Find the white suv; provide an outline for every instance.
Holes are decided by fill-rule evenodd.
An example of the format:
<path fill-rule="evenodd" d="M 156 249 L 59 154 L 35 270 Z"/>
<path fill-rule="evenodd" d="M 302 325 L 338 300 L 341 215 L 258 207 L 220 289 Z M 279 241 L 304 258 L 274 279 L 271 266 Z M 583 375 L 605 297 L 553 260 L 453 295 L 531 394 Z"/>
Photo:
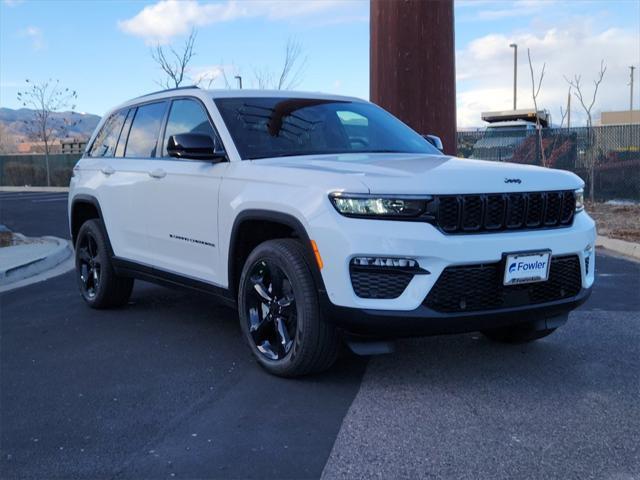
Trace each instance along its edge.
<path fill-rule="evenodd" d="M 479 331 L 498 341 L 530 341 L 547 335 L 566 321 L 568 313 L 588 297 L 594 280 L 594 223 L 582 207 L 582 180 L 570 172 L 535 167 L 454 158 L 440 153 L 433 138 L 424 138 L 381 108 L 363 100 L 329 95 L 276 91 L 211 91 L 183 87 L 135 98 L 106 114 L 74 169 L 69 198 L 69 219 L 76 250 L 77 277 L 83 298 L 94 309 L 126 305 L 135 278 L 208 291 L 238 309 L 242 330 L 258 362 L 275 375 L 294 376 L 328 368 L 335 359 L 341 336 L 357 351 L 374 351 L 392 337 Z"/>

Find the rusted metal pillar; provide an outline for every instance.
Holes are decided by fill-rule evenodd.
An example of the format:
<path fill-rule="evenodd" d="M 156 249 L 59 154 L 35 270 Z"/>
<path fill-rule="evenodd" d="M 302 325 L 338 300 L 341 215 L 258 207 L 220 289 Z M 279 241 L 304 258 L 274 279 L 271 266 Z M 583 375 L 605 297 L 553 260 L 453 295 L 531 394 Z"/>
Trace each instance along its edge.
<path fill-rule="evenodd" d="M 371 0 L 370 23 L 370 100 L 386 109 L 422 134 L 430 133 L 441 136 L 446 154 L 456 154 L 456 113 L 454 23 L 453 0 Z"/>

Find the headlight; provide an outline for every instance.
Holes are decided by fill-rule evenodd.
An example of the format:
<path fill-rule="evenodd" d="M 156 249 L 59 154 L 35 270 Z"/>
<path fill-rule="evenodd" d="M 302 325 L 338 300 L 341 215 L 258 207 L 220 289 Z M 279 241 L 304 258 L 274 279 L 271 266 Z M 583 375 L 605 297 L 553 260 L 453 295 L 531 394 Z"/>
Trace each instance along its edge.
<path fill-rule="evenodd" d="M 349 194 L 340 192 L 330 193 L 329 197 L 336 210 L 343 215 L 353 217 L 368 217 L 394 219 L 402 219 L 419 217 L 425 213 L 427 204 L 432 198 L 427 196 L 383 195 Z"/>
<path fill-rule="evenodd" d="M 584 210 L 584 193 L 583 189 L 579 189 L 574 191 L 575 197 L 575 209 L 576 213 Z"/>

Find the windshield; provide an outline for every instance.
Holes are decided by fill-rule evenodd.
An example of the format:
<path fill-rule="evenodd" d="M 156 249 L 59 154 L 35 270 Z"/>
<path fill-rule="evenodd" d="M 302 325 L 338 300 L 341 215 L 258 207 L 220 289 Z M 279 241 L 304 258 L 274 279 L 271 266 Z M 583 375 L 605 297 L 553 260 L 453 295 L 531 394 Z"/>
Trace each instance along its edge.
<path fill-rule="evenodd" d="M 214 100 L 242 158 L 247 160 L 274 157 L 320 154 L 388 152 L 399 153 L 442 154 L 421 136 L 387 112 L 371 103 L 303 98 L 223 98 Z"/>

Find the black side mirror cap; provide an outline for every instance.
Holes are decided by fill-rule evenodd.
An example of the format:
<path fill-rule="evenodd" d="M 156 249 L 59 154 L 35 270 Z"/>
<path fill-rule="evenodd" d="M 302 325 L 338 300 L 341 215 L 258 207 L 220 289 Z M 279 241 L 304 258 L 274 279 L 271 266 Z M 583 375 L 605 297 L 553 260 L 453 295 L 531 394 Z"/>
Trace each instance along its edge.
<path fill-rule="evenodd" d="M 442 151 L 444 150 L 443 144 L 439 136 L 433 135 L 428 134 L 426 135 L 422 135 L 425 139 L 439 150 Z"/>
<path fill-rule="evenodd" d="M 195 133 L 184 133 L 170 136 L 167 143 L 167 152 L 169 156 L 177 158 L 204 160 L 214 160 L 221 161 L 227 159 L 226 151 L 216 146 L 216 142 L 210 135 Z"/>

